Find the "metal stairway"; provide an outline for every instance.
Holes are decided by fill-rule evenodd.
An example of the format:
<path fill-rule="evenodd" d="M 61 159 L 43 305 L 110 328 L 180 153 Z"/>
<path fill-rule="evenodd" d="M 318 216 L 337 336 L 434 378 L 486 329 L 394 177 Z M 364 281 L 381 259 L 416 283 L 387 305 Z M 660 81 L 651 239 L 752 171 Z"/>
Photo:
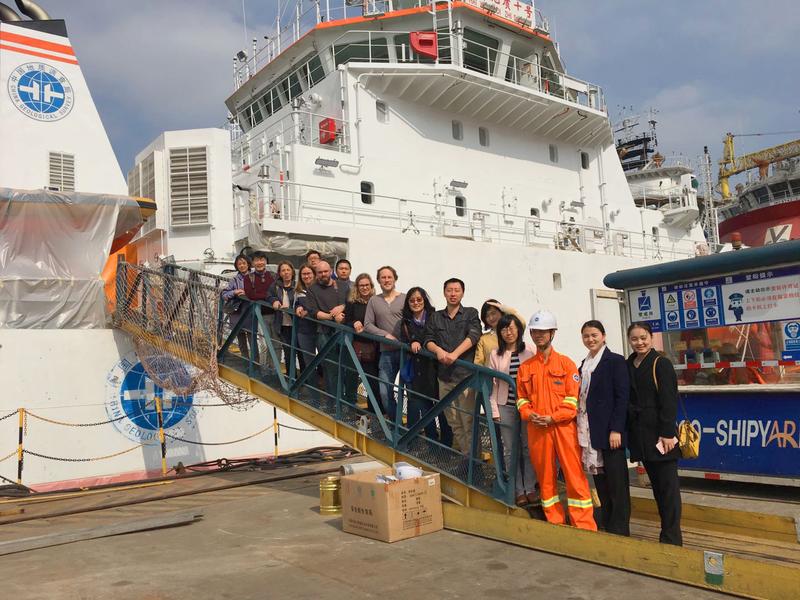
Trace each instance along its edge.
<path fill-rule="evenodd" d="M 293 337 L 290 344 L 282 343 L 272 330 L 272 314 L 262 314 L 262 308 L 271 311 L 266 303 L 243 301 L 243 313 L 232 328 L 218 297 L 229 280 L 173 265 L 157 270 L 120 262 L 117 277 L 117 302 L 113 322 L 149 348 L 144 353 L 155 357 L 143 363 L 150 376 L 168 387 L 171 380 L 184 379 L 164 370 L 175 369 L 174 356 L 195 368 L 204 377 L 212 375 L 250 392 L 348 445 L 387 464 L 402 459 L 441 473 L 443 493 L 461 504 L 501 512 L 514 512 L 514 484 L 508 473 L 515 472 L 519 446 L 509 449 L 512 459 L 508 471 L 504 466 L 499 440 L 501 425 L 487 421 L 486 414 L 491 414 L 489 399 L 494 378 L 504 379 L 513 387 L 514 381 L 506 375 L 459 360 L 469 375 L 442 400 L 413 393 L 402 380 L 387 382 L 367 373 L 357 359 L 353 329 L 331 322 L 317 322 L 317 355 L 304 357 L 307 367 L 299 372 L 297 334 L 302 319 L 292 313 Z M 473 419 L 470 449 L 465 453 L 450 447 L 449 441 L 428 437 L 424 431 L 439 420 L 438 433 L 444 433 L 443 414 L 446 410 L 463 411 L 452 403 L 465 388 L 473 389 L 476 400 L 470 413 Z M 398 346 L 401 369 L 409 360 L 433 360 L 432 355 L 414 357 L 404 344 L 364 334 L 360 338 Z M 398 399 L 396 415 L 382 415 L 379 386 L 390 386 Z M 404 406 L 411 397 L 428 407 L 419 421 L 410 426 L 404 415 Z M 252 341 L 244 356 L 237 346 L 243 332 Z M 515 424 L 514 439 L 519 440 L 519 425 Z"/>

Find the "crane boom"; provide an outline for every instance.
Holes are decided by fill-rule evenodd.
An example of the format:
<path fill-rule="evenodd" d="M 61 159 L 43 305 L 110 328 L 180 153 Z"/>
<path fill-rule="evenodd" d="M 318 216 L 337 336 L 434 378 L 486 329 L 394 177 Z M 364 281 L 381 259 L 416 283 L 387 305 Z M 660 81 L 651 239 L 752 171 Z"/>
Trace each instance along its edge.
<path fill-rule="evenodd" d="M 795 140 L 738 157 L 734 153 L 734 134 L 728 133 L 725 138 L 723 148 L 723 157 L 719 163 L 719 177 L 720 189 L 723 201 L 731 198 L 729 182 L 730 177 L 754 168 L 758 168 L 760 177 L 765 177 L 770 164 L 794 157 L 800 156 L 800 139 Z"/>

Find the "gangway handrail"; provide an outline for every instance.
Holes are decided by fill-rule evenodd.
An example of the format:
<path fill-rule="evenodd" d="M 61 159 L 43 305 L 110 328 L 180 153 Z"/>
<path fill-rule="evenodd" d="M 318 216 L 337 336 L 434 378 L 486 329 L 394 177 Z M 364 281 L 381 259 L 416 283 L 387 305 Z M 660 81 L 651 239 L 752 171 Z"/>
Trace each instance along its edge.
<path fill-rule="evenodd" d="M 359 360 L 353 344 L 353 337 L 396 348 L 400 353 L 400 369 L 413 355 L 408 344 L 367 333 L 357 333 L 348 326 L 297 315 L 288 311 L 292 319 L 292 336 L 289 343 L 282 342 L 271 327 L 274 311 L 266 301 L 242 299 L 242 309 L 234 326 L 226 322 L 220 299 L 221 289 L 197 283 L 205 272 L 180 267 L 189 274 L 189 279 L 179 279 L 164 270 L 174 272 L 174 265 L 169 264 L 162 270 L 149 269 L 120 260 L 117 274 L 117 305 L 114 314 L 114 324 L 162 351 L 206 369 L 211 362 L 196 354 L 198 348 L 207 348 L 212 340 L 215 365 L 230 368 L 332 419 L 337 423 L 357 432 L 510 507 L 514 507 L 514 479 L 520 447 L 520 424 L 518 420 L 511 426 L 493 421 L 490 397 L 494 380 L 502 380 L 515 390 L 515 380 L 508 375 L 459 359 L 452 364 L 468 373 L 442 398 L 426 396 L 409 389 L 401 378 L 398 383 L 368 374 Z M 469 447 L 465 452 L 455 449 L 446 441 L 427 436 L 426 431 L 445 414 L 466 413 L 472 417 L 472 430 L 465 434 Z M 300 348 L 297 341 L 297 332 L 301 322 L 314 323 L 321 332 L 318 351 L 298 374 L 297 367 Z M 384 416 L 378 397 L 378 386 L 390 386 L 397 398 L 396 414 Z M 426 406 L 416 422 L 408 425 L 403 422 L 403 401 L 414 397 Z M 367 397 L 368 410 L 360 408 L 351 387 L 360 379 Z M 512 447 L 507 449 L 509 464 L 505 464 L 501 442 L 501 429 L 511 427 Z M 474 391 L 475 403 L 466 410 L 455 401 L 467 388 Z M 233 352 L 232 348 L 243 333 L 247 337 L 248 353 Z M 327 374 L 325 386 L 314 383 L 318 368 Z M 418 355 L 427 360 L 435 360 L 434 354 L 422 349 Z M 287 371 L 280 368 L 282 352 L 286 355 Z M 176 315 L 181 315 L 185 322 L 175 323 Z"/>

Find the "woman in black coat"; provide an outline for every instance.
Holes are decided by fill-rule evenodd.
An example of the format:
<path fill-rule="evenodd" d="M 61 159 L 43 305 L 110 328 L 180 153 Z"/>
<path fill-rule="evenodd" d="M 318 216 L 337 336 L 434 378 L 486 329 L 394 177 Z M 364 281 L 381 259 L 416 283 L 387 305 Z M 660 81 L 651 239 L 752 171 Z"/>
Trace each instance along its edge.
<path fill-rule="evenodd" d="M 581 328 L 582 340 L 589 353 L 580 366 L 581 381 L 577 422 L 579 442 L 582 448 L 582 458 L 585 469 L 592 474 L 602 506 L 598 525 L 608 533 L 630 536 L 630 494 L 628 468 L 625 451 L 626 443 L 626 426 L 630 389 L 629 373 L 625 358 L 607 348 L 605 330 L 601 321 L 589 320 Z"/>
<path fill-rule="evenodd" d="M 414 372 L 413 381 L 407 384 L 407 424 L 409 428 L 419 420 L 434 404 L 433 400 L 438 398 L 437 366 L 433 359 L 419 354 L 424 340 L 424 333 L 427 320 L 435 311 L 425 290 L 420 287 L 412 287 L 406 294 L 402 315 L 400 334 L 400 341 L 410 344 Z M 452 446 L 452 431 L 443 412 L 438 417 L 441 429 L 437 431 L 435 420 L 426 426 L 425 431 L 426 436 L 439 441 L 448 446 Z"/>
<path fill-rule="evenodd" d="M 630 325 L 627 332 L 629 342 L 634 351 L 628 359 L 628 363 L 631 380 L 631 391 L 628 420 L 630 460 L 642 462 L 649 476 L 661 520 L 660 542 L 675 545 L 682 545 L 682 536 L 680 528 L 681 510 L 681 500 L 677 464 L 681 456 L 678 444 L 676 422 L 678 399 L 677 377 L 672 363 L 653 348 L 652 330 L 648 324 L 639 322 Z"/>

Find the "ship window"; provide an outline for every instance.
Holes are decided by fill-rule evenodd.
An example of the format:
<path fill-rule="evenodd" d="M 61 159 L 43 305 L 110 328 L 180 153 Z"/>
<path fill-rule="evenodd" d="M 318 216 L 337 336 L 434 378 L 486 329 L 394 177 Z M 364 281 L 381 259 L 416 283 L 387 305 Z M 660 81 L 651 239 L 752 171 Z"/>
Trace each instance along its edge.
<path fill-rule="evenodd" d="M 562 277 L 560 273 L 553 273 L 552 275 L 553 285 L 553 289 L 557 291 L 562 289 Z"/>
<path fill-rule="evenodd" d="M 75 155 L 58 152 L 49 152 L 49 187 L 62 192 L 75 190 Z"/>
<path fill-rule="evenodd" d="M 325 73 L 321 60 L 318 56 L 314 56 L 303 66 L 303 71 L 306 76 L 308 85 L 309 88 L 315 85 L 324 79 Z"/>
<path fill-rule="evenodd" d="M 800 194 L 800 179 L 795 179 L 790 182 L 791 187 L 793 195 L 794 194 Z"/>
<path fill-rule="evenodd" d="M 272 87 L 264 96 L 264 101 L 268 108 L 267 111 L 269 115 L 273 114 L 279 110 L 282 106 L 282 101 L 279 93 L 276 87 Z"/>
<path fill-rule="evenodd" d="M 587 152 L 582 152 L 580 153 L 581 161 L 581 165 L 582 169 L 588 170 L 589 168 L 590 163 L 589 156 Z"/>
<path fill-rule="evenodd" d="M 361 202 L 365 204 L 372 204 L 374 200 L 374 183 L 366 181 L 362 181 L 360 185 L 361 197 Z"/>
<path fill-rule="evenodd" d="M 762 187 L 754 189 L 753 192 L 754 195 L 760 204 L 768 203 L 770 200 L 769 191 L 767 186 L 762 186 Z"/>
<path fill-rule="evenodd" d="M 531 208 L 530 211 L 530 216 L 538 218 L 540 216 L 540 212 L 538 208 Z"/>
<path fill-rule="evenodd" d="M 206 147 L 170 148 L 169 161 L 169 184 L 171 221 L 173 225 L 188 225 L 207 224 L 209 213 L 208 190 L 208 160 Z"/>
<path fill-rule="evenodd" d="M 264 118 L 260 107 L 258 102 L 254 102 L 251 106 L 252 114 L 252 122 L 253 126 L 260 124 Z"/>
<path fill-rule="evenodd" d="M 452 135 L 453 139 L 458 140 L 463 140 L 463 127 L 461 121 L 453 120 L 452 123 Z"/>
<path fill-rule="evenodd" d="M 495 66 L 499 41 L 496 39 L 465 27 L 463 35 L 464 42 L 463 59 L 464 67 L 473 70 L 487 74 L 493 74 Z"/>
<path fill-rule="evenodd" d="M 488 147 L 489 145 L 489 130 L 484 127 L 478 127 L 479 138 L 479 142 L 481 146 Z"/>
<path fill-rule="evenodd" d="M 280 85 L 284 94 L 290 101 L 302 94 L 302 89 L 297 72 L 293 72 L 281 81 Z"/>
<path fill-rule="evenodd" d="M 462 196 L 455 196 L 455 211 L 457 216 L 462 217 L 466 216 L 466 198 Z"/>
<path fill-rule="evenodd" d="M 657 243 L 659 240 L 660 233 L 658 227 L 653 227 L 651 228 L 653 239 L 653 241 Z"/>
<path fill-rule="evenodd" d="M 393 39 L 395 47 L 395 52 L 398 62 L 413 62 L 425 64 L 432 64 L 436 62 L 434 58 L 425 56 L 419 56 L 415 54 L 411 48 L 410 44 L 409 33 L 395 35 Z M 440 50 L 440 58 L 442 58 L 443 50 Z M 449 48 L 448 51 L 448 61 L 449 63 Z"/>
<path fill-rule="evenodd" d="M 247 107 L 239 113 L 237 118 L 239 125 L 243 131 L 248 131 L 252 128 L 251 119 L 251 115 L 249 107 Z"/>
<path fill-rule="evenodd" d="M 549 147 L 549 153 L 550 161 L 553 163 L 558 163 L 558 148 L 555 144 L 550 144 Z"/>
<path fill-rule="evenodd" d="M 376 100 L 376 112 L 377 120 L 381 123 L 387 123 L 389 119 L 389 114 L 388 107 L 386 103 L 380 100 Z"/>
<path fill-rule="evenodd" d="M 335 63 L 337 67 L 350 61 L 357 62 L 389 62 L 388 44 L 385 38 L 372 38 L 371 41 L 367 39 L 353 42 L 335 45 L 333 50 Z"/>
<path fill-rule="evenodd" d="M 788 196 L 789 192 L 788 181 L 782 181 L 774 183 L 770 186 L 773 198 L 778 199 L 783 199 Z"/>

